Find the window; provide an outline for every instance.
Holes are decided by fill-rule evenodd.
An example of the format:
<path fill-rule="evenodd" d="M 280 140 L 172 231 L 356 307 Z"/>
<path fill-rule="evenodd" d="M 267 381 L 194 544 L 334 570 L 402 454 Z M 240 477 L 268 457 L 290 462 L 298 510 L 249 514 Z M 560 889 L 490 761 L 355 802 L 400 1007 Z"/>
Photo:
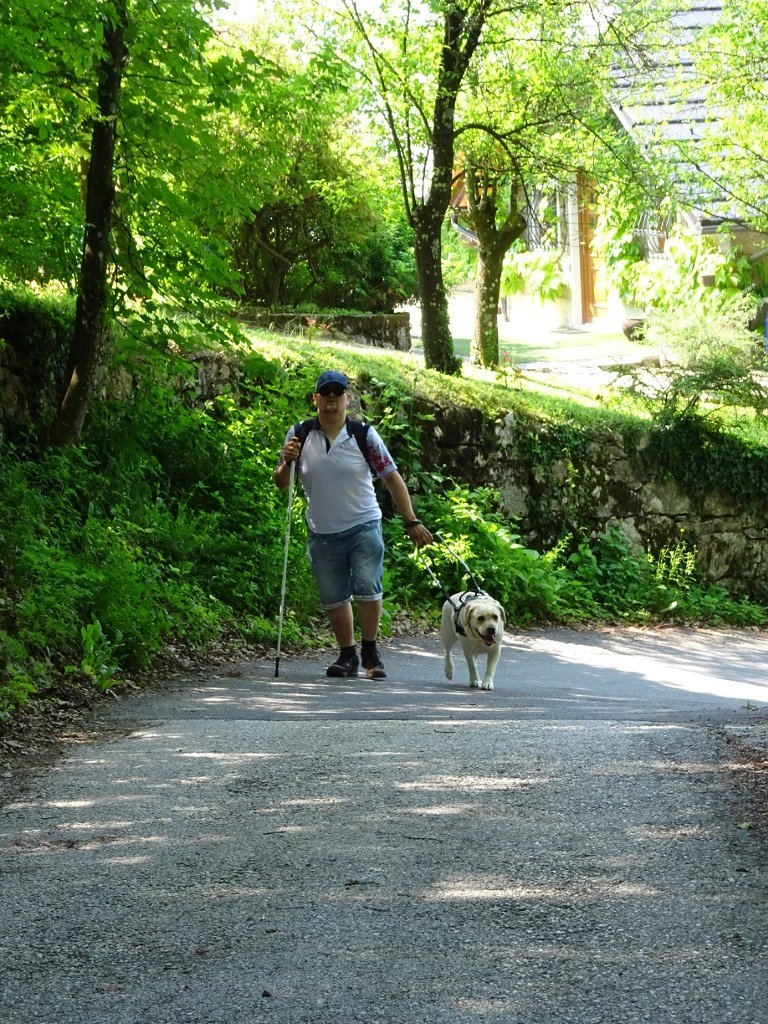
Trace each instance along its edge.
<path fill-rule="evenodd" d="M 675 214 L 662 215 L 659 211 L 646 211 L 640 215 L 633 231 L 633 235 L 640 243 L 643 255 L 646 260 L 665 260 L 669 258 L 665 250 L 669 232 L 675 221 Z"/>

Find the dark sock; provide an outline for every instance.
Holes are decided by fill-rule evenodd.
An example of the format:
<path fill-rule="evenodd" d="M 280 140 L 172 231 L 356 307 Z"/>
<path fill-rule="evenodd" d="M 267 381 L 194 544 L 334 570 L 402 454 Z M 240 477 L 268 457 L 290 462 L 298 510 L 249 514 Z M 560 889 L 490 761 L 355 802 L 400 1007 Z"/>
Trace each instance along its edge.
<path fill-rule="evenodd" d="M 357 658 L 357 654 L 355 645 L 340 648 L 340 660 L 353 660 Z"/>
<path fill-rule="evenodd" d="M 377 650 L 376 640 L 369 640 L 363 639 L 361 647 L 362 651 L 362 655 L 365 659 L 366 654 L 375 654 Z"/>

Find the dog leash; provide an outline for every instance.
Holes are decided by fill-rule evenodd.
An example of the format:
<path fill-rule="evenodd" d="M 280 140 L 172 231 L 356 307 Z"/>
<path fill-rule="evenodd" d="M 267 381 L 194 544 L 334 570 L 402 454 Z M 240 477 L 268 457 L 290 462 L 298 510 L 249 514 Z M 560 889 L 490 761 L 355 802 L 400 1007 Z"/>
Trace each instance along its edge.
<path fill-rule="evenodd" d="M 486 596 L 486 592 L 480 587 L 471 570 L 439 533 L 433 532 L 433 538 L 442 545 L 455 561 L 462 567 L 469 578 L 472 589 L 462 592 L 458 605 L 434 571 L 433 566 L 424 549 L 419 549 L 417 557 L 421 557 L 423 566 L 440 591 L 443 597 L 452 607 L 454 614 L 454 625 L 457 632 L 461 635 L 466 635 L 459 619 L 461 610 L 476 597 Z"/>
<path fill-rule="evenodd" d="M 470 582 L 475 593 L 484 593 L 471 570 L 468 566 L 448 544 L 441 534 L 434 532 L 433 536 L 446 550 L 451 556 L 464 570 Z"/>

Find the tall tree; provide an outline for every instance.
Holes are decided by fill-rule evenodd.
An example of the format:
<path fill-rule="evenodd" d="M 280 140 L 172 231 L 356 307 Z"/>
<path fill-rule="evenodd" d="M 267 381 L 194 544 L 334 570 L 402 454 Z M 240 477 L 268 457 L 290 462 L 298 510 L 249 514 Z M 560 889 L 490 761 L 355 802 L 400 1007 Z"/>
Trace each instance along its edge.
<path fill-rule="evenodd" d="M 666 0 L 617 0 L 609 5 L 581 5 L 559 0 L 532 7 L 514 4 L 492 21 L 459 105 L 457 175 L 464 188 L 466 206 L 463 215 L 476 237 L 477 260 L 475 329 L 470 354 L 471 362 L 486 366 L 497 365 L 499 354 L 497 311 L 504 258 L 510 246 L 524 234 L 527 219 L 537 217 L 527 198 L 541 186 L 566 190 L 580 172 L 592 177 L 631 178 L 638 172 L 627 160 L 617 137 L 618 127 L 609 112 L 609 100 L 616 70 L 622 60 L 640 60 L 648 43 L 648 10 Z"/>
<path fill-rule="evenodd" d="M 114 0 L 114 8 L 103 13 L 103 54 L 99 63 L 96 105 L 97 111 L 92 131 L 85 200 L 85 226 L 74 329 L 65 379 L 65 391 L 50 429 L 49 442 L 55 445 L 71 444 L 79 438 L 92 395 L 94 375 L 105 336 L 107 313 L 107 278 L 110 262 L 110 237 L 115 190 L 114 183 L 114 162 L 119 98 L 124 69 L 128 55 L 125 39 L 127 16 L 125 0 Z"/>
<path fill-rule="evenodd" d="M 231 268 L 227 227 L 243 218 L 253 197 L 242 189 L 242 169 L 257 178 L 260 170 L 280 163 L 281 148 L 274 110 L 287 104 L 287 78 L 269 59 L 219 39 L 210 13 L 220 0 L 158 4 L 150 0 L 69 0 L 66 10 L 50 10 L 41 0 L 0 10 L 0 57 L 9 57 L 10 69 L 0 60 L 0 211 L 7 214 L 8 229 L 0 237 L 0 272 L 19 279 L 60 280 L 78 293 L 77 326 L 73 336 L 61 408 L 49 436 L 56 443 L 68 443 L 78 437 L 93 386 L 109 317 L 127 311 L 146 320 L 142 336 L 163 348 L 184 335 L 172 317 L 157 317 L 168 300 L 193 313 L 206 313 L 221 302 L 222 288 L 237 289 L 237 273 Z"/>
<path fill-rule="evenodd" d="M 397 157 L 403 202 L 413 232 L 422 314 L 422 337 L 426 366 L 451 374 L 459 370 L 449 323 L 447 296 L 442 273 L 442 227 L 450 201 L 455 158 L 456 112 L 458 99 L 488 20 L 499 0 L 443 0 L 434 3 L 404 1 L 373 14 L 355 0 L 340 0 L 360 44 L 358 67 L 373 93 Z"/>
<path fill-rule="evenodd" d="M 518 175 L 507 173 L 506 163 L 499 169 L 487 164 L 481 166 L 469 160 L 464 165 L 463 177 L 466 194 L 468 220 L 477 237 L 478 257 L 475 290 L 475 324 L 470 350 L 470 363 L 490 367 L 498 365 L 499 359 L 498 309 L 504 258 L 510 247 L 525 232 L 526 222 L 520 207 L 523 183 Z M 506 202 L 501 195 L 501 188 L 506 184 Z"/>
<path fill-rule="evenodd" d="M 285 72 L 290 86 L 282 116 L 281 161 L 272 161 L 268 175 L 240 177 L 243 190 L 252 199 L 252 210 L 236 231 L 233 244 L 235 264 L 242 276 L 242 297 L 247 303 L 275 308 L 313 304 L 328 308 L 344 308 L 380 312 L 416 295 L 412 246 L 389 156 L 382 151 L 375 138 L 359 130 L 349 69 L 334 52 L 292 54 L 282 42 L 284 34 L 277 31 L 275 39 L 259 28 L 258 44 Z"/>
<path fill-rule="evenodd" d="M 0 5 L 0 223 L 0 272 L 11 279 L 44 282 L 51 279 L 71 284 L 76 280 L 82 243 L 81 164 L 87 151 L 87 124 L 94 114 L 95 89 L 89 87 L 102 52 L 103 36 L 97 15 L 95 30 L 85 26 L 94 19 L 94 8 L 84 0 L 72 0 L 65 9 L 36 0 L 27 0 L 25 4 Z"/>
<path fill-rule="evenodd" d="M 766 84 L 768 80 L 768 56 L 765 45 L 765 35 L 768 24 L 768 3 L 764 0 L 724 0 L 720 17 L 711 17 L 710 26 L 690 42 L 688 58 L 693 58 L 693 71 L 688 71 L 686 82 L 689 96 L 703 97 L 707 121 L 701 138 L 679 139 L 679 156 L 688 169 L 701 196 L 700 207 L 712 217 L 743 219 L 764 231 L 768 230 L 768 120 L 766 116 Z"/>

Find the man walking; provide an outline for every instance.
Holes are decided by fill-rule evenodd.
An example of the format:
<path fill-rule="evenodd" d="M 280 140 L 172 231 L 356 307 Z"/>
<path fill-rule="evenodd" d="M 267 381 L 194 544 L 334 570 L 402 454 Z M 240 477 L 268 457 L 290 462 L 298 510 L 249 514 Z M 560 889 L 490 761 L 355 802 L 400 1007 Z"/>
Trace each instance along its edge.
<path fill-rule="evenodd" d="M 382 516 L 373 485 L 371 469 L 382 479 L 413 543 L 420 547 L 433 541 L 431 533 L 414 514 L 409 491 L 382 439 L 374 428 L 348 419 L 349 383 L 345 374 L 328 369 L 319 375 L 313 399 L 317 412 L 316 418 L 300 425 L 304 440 L 297 436 L 296 426 L 290 428 L 273 478 L 280 490 L 289 487 L 290 465 L 294 460 L 307 498 L 308 554 L 321 602 L 340 648 L 338 659 L 326 670 L 331 677 L 357 677 L 360 662 L 355 644 L 352 599 L 357 605 L 362 638 L 361 663 L 369 679 L 387 676 L 376 645 L 381 616 L 384 548 L 381 526 Z"/>

